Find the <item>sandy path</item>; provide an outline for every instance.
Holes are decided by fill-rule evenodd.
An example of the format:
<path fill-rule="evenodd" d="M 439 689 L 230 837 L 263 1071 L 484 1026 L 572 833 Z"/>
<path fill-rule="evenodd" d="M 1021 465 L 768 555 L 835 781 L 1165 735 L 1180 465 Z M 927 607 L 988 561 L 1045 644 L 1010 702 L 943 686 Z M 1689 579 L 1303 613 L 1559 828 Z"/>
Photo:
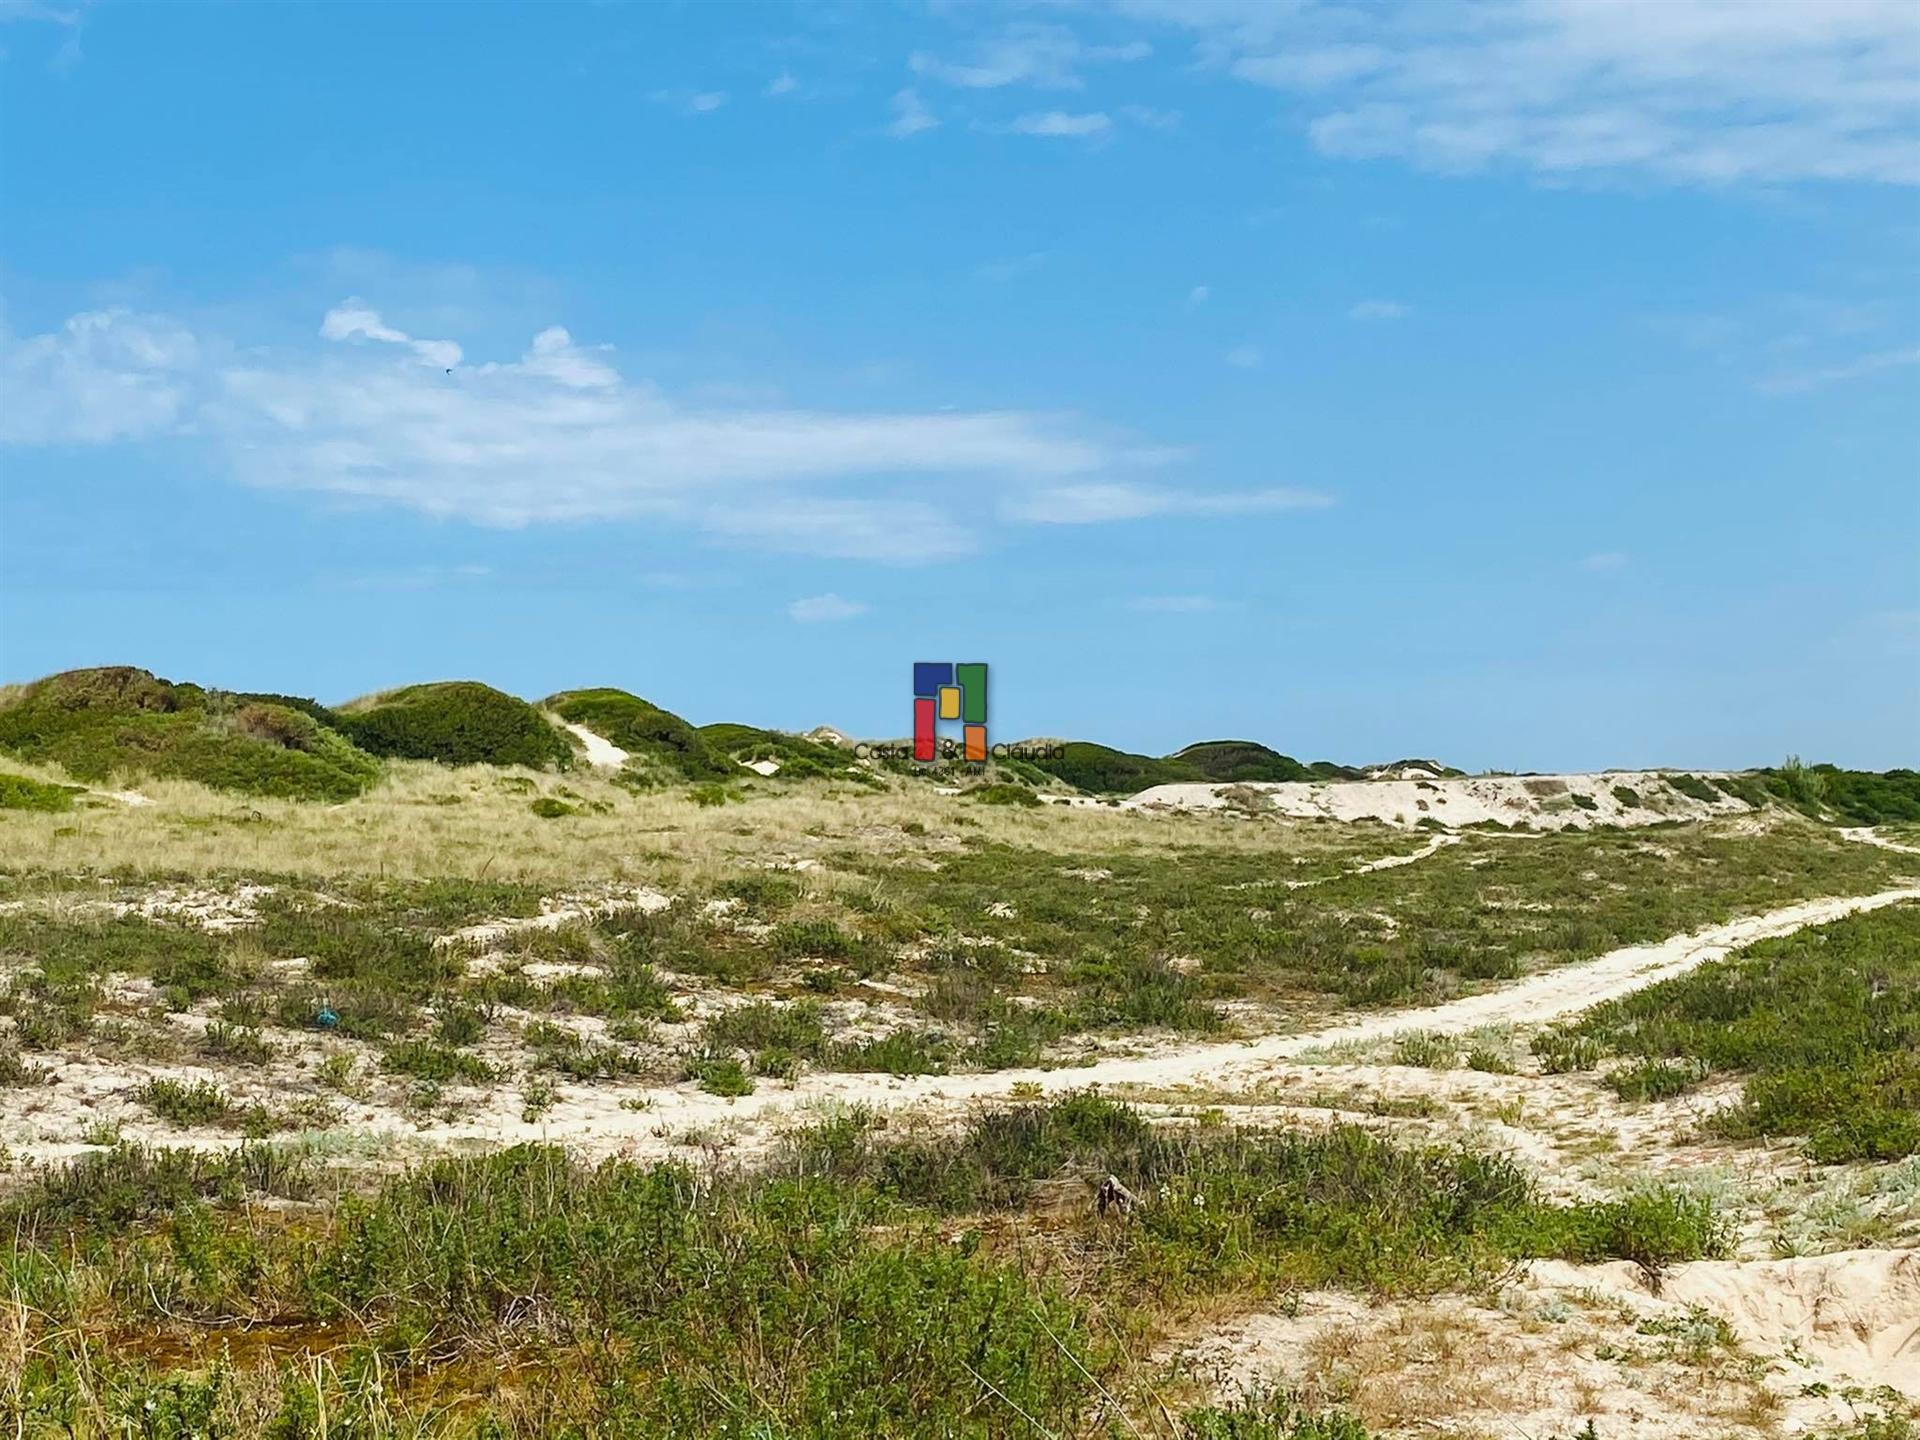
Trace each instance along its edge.
<path fill-rule="evenodd" d="M 630 754 L 581 725 L 562 721 L 561 727 L 578 739 L 583 745 L 589 764 L 595 768 L 618 770 L 630 759 Z"/>
<path fill-rule="evenodd" d="M 1880 835 L 1874 828 L 1865 826 L 1840 829 L 1837 833 L 1845 839 L 1911 855 L 1920 855 L 1920 847 L 1905 844 Z"/>
<path fill-rule="evenodd" d="M 1305 880 L 1292 880 L 1285 882 L 1288 889 L 1310 888 L 1336 880 L 1409 865 L 1430 857 L 1446 847 L 1460 842 L 1463 836 L 1450 832 L 1444 832 L 1435 835 L 1424 848 L 1405 855 L 1389 856 L 1367 862 L 1334 875 Z"/>
<path fill-rule="evenodd" d="M 1920 900 L 1920 885 L 1867 895 L 1818 899 L 1679 935 L 1655 944 L 1627 947 L 1475 995 L 1433 1006 L 1371 1015 L 1301 1033 L 1185 1047 L 1075 1067 L 903 1078 L 814 1072 L 783 1088 L 763 1087 L 751 1095 L 729 1100 L 687 1088 L 650 1091 L 645 1112 L 621 1111 L 616 1093 L 576 1089 L 539 1122 L 525 1123 L 505 1106 L 460 1124 L 421 1131 L 416 1138 L 426 1142 L 471 1141 L 505 1144 L 537 1139 L 632 1152 L 673 1150 L 677 1130 L 723 1126 L 737 1132 L 764 1128 L 820 1103 L 862 1104 L 880 1108 L 910 1107 L 923 1114 L 1008 1095 L 1019 1085 L 1025 1094 L 1067 1092 L 1098 1084 L 1171 1088 L 1194 1084 L 1223 1089 L 1250 1088 L 1305 1051 L 1347 1043 L 1370 1043 L 1412 1031 L 1460 1032 L 1489 1024 L 1546 1024 L 1690 970 L 1748 944 L 1904 901 Z"/>

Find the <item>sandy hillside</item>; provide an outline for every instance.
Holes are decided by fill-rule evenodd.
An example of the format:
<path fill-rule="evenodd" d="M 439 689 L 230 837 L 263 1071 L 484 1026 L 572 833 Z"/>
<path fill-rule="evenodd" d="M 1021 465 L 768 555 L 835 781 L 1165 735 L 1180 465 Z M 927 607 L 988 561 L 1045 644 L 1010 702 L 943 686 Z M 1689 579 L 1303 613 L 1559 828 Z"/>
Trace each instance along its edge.
<path fill-rule="evenodd" d="M 1568 775 L 1390 779 L 1341 782 L 1182 783 L 1154 786 L 1122 802 L 1131 809 L 1256 809 L 1290 817 L 1351 821 L 1374 820 L 1408 828 L 1428 820 L 1451 827 L 1488 823 L 1550 829 L 1648 825 L 1664 820 L 1694 820 L 1749 811 L 1746 803 L 1723 795 L 1709 803 L 1680 792 L 1662 771 L 1623 771 Z M 1722 772 L 1697 772 L 1710 780 Z"/>

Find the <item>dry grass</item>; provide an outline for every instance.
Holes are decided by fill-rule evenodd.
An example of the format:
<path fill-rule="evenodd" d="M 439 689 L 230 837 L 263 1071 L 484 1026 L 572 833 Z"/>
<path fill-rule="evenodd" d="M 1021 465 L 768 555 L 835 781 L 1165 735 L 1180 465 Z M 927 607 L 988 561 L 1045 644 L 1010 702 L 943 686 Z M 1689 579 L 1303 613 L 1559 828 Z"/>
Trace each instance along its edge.
<path fill-rule="evenodd" d="M 697 889 L 744 865 L 847 849 L 878 855 L 908 854 L 974 838 L 1059 854 L 1126 848 L 1137 853 L 1196 845 L 1290 857 L 1386 853 L 1412 843 L 1386 830 L 1318 823 L 1254 825 L 1203 815 L 1152 816 L 1106 808 L 984 806 L 904 781 L 881 793 L 827 785 L 761 786 L 743 780 L 741 803 L 701 806 L 684 787 L 634 793 L 591 771 L 554 775 L 527 770 L 390 761 L 385 777 L 364 796 L 339 804 L 239 798 L 186 782 L 146 781 L 138 789 L 155 803 L 131 807 L 101 796 L 64 815 L 10 813 L 0 829 L 0 867 L 111 871 L 198 878 L 239 872 L 321 877 L 355 874 L 401 879 L 452 877 L 557 884 L 628 881 Z M 566 800 L 581 812 L 556 820 L 540 819 L 528 807 L 540 795 Z M 58 767 L 7 762 L 10 771 L 68 784 Z"/>

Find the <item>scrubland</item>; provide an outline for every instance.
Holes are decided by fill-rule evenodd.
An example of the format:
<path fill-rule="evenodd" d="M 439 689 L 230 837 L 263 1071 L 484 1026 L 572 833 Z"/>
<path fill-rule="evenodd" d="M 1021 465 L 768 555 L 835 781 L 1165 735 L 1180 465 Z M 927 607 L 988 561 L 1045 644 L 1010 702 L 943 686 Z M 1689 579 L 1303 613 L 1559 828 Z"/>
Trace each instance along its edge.
<path fill-rule="evenodd" d="M 897 780 L 728 778 L 640 788 L 607 774 L 388 759 L 363 793 L 338 801 L 257 799 L 155 777 L 122 794 L 49 765 L 7 762 L 20 802 L 0 811 L 0 1215 L 0 1420 L 18 1436 L 1176 1436 L 1181 1437 L 1908 1435 L 1920 1375 L 1920 1098 L 1916 1078 L 1920 860 L 1891 829 L 1871 844 L 1781 804 L 1707 820 L 1541 834 L 1293 820 L 1270 814 L 1001 804 Z M 1584 975 L 1606 976 L 1605 1002 L 1568 1011 Z M 1128 1198 L 1101 1214 L 1094 1193 L 1111 1176 Z"/>

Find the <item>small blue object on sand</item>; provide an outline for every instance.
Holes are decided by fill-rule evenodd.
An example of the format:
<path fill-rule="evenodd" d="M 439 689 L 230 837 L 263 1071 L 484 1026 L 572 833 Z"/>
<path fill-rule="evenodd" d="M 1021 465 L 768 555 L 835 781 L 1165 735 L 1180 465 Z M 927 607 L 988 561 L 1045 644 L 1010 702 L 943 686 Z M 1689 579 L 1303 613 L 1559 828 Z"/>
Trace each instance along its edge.
<path fill-rule="evenodd" d="M 321 1029 L 332 1029 L 338 1025 L 338 1016 L 331 1008 L 323 1007 L 315 1015 L 315 1022 Z"/>

